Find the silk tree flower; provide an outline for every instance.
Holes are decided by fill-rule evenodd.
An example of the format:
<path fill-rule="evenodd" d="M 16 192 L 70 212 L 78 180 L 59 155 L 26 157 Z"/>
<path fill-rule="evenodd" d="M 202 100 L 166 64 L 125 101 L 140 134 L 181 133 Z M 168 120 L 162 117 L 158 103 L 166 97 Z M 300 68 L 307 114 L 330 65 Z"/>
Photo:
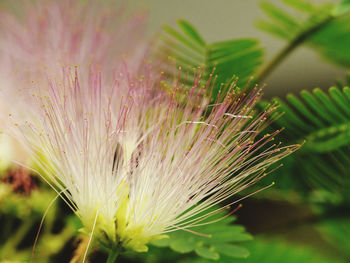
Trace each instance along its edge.
<path fill-rule="evenodd" d="M 141 13 L 135 13 L 127 14 L 128 10 L 120 4 L 120 1 L 104 2 L 77 0 L 37 0 L 33 1 L 10 1 L 16 12 L 11 12 L 7 9 L 0 9 L 0 90 L 3 94 L 0 98 L 0 113 L 3 122 L 9 114 L 23 115 L 23 120 L 29 118 L 22 103 L 8 103 L 7 97 L 28 96 L 23 94 L 22 89 L 31 81 L 47 82 L 47 78 L 43 72 L 56 72 L 66 65 L 80 65 L 80 72 L 87 71 L 83 74 L 88 74 L 91 63 L 104 72 L 104 79 L 113 79 L 115 70 L 120 67 L 121 57 L 128 62 L 129 71 L 132 66 L 136 72 L 139 63 L 144 55 L 146 48 L 143 38 L 145 15 Z M 14 140 L 9 140 L 10 144 L 16 160 L 27 164 L 31 163 L 31 158 L 22 153 L 20 145 Z M 5 155 L 1 162 L 7 165 L 6 159 L 13 158 Z M 0 127 L 8 124 L 0 122 Z M 2 141 L 9 138 L 2 136 Z"/>
<path fill-rule="evenodd" d="M 121 56 L 128 62 L 129 71 L 134 64 L 135 71 L 146 50 L 143 38 L 145 20 L 144 15 L 136 14 L 131 16 L 126 14 L 127 10 L 120 5 L 119 1 L 98 3 L 96 1 L 70 0 L 57 1 L 53 0 L 22 1 L 21 6 L 17 8 L 17 14 L 13 14 L 7 10 L 0 10 L 0 31 L 1 35 L 0 48 L 0 62 L 1 90 L 5 90 L 8 94 L 17 95 L 19 89 L 23 87 L 27 81 L 46 81 L 46 77 L 42 78 L 43 72 L 56 72 L 65 66 L 80 65 L 80 72 L 90 70 L 90 65 L 97 65 L 104 73 L 104 79 L 113 79 L 114 72 L 121 64 Z"/>
<path fill-rule="evenodd" d="M 153 81 L 151 76 L 132 77 L 124 73 L 120 75 L 113 86 L 102 85 L 101 74 L 93 72 L 80 78 L 66 70 L 62 78 L 50 78 L 47 95 L 34 94 L 28 108 L 38 118 L 34 121 L 16 122 L 12 115 L 13 125 L 9 132 L 17 137 L 38 160 L 46 171 L 47 180 L 82 220 L 86 233 L 90 233 L 104 246 L 114 250 L 122 248 L 140 252 L 147 251 L 147 242 L 164 237 L 171 231 L 183 231 L 199 225 L 215 212 L 202 213 L 244 190 L 266 175 L 269 166 L 297 149 L 300 145 L 284 146 L 270 144 L 277 132 L 260 136 L 261 131 L 267 126 L 266 116 L 274 110 L 273 105 L 261 113 L 254 113 L 253 109 L 262 92 L 257 87 L 247 94 L 236 92 L 233 84 L 223 101 L 211 105 L 203 95 L 205 87 L 201 87 L 199 80 L 188 91 L 178 82 L 168 86 L 161 81 Z M 37 89 L 42 92 L 43 86 Z"/>
<path fill-rule="evenodd" d="M 121 6 L 120 1 L 106 2 L 75 0 L 64 0 L 60 1 L 50 0 L 37 0 L 33 1 L 21 1 L 21 6 L 17 6 L 17 15 L 5 10 L 1 10 L 0 26 L 1 34 L 0 54 L 2 59 L 7 58 L 8 62 L 12 62 L 12 70 L 18 71 L 22 74 L 26 71 L 37 71 L 44 67 L 54 70 L 65 65 L 82 65 L 87 66 L 91 63 L 99 64 L 106 75 L 106 69 L 115 69 L 115 63 L 120 60 L 121 56 L 136 56 L 135 62 L 140 60 L 137 54 L 142 56 L 143 36 L 145 20 L 145 15 L 140 13 L 127 15 L 127 8 Z M 131 62 L 130 58 L 128 64 L 130 69 Z"/>
<path fill-rule="evenodd" d="M 121 73 L 113 83 L 108 85 L 102 81 L 101 74 L 98 70 L 83 74 L 83 81 L 78 81 L 78 72 L 72 73 L 72 68 L 63 68 L 62 75 L 48 79 L 48 85 L 45 90 L 42 86 L 44 82 L 30 82 L 18 93 L 17 100 L 21 100 L 26 111 L 19 116 L 10 113 L 6 122 L 11 123 L 11 127 L 3 127 L 8 134 L 18 140 L 25 147 L 29 154 L 36 158 L 43 177 L 63 198 L 81 219 L 87 232 L 96 227 L 96 236 L 113 244 L 118 243 L 115 225 L 115 218 L 123 205 L 123 200 L 127 198 L 125 188 L 128 184 L 126 171 L 120 164 L 122 160 L 115 156 L 119 148 L 126 143 L 123 127 L 128 115 L 138 118 L 148 110 L 157 98 L 150 89 L 154 86 L 150 80 L 135 79 L 128 73 Z M 129 140 L 131 149 L 136 141 L 132 137 L 139 135 L 134 128 L 129 127 L 128 132 L 133 133 Z M 133 103 L 137 103 L 137 107 L 132 107 Z"/>

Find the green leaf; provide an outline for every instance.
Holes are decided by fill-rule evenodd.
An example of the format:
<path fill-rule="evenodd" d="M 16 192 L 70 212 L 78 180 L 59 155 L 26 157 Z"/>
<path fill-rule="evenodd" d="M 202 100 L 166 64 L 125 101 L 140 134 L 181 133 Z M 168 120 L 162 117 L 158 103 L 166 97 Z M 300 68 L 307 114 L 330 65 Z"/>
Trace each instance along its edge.
<path fill-rule="evenodd" d="M 350 219 L 348 218 L 337 218 L 339 219 L 334 219 L 323 221 L 319 224 L 318 223 L 317 229 L 323 234 L 324 238 L 336 247 L 340 249 L 343 253 L 345 253 L 350 260 L 350 242 L 349 244 L 350 236 Z"/>
<path fill-rule="evenodd" d="M 346 186 L 349 186 L 350 172 L 348 168 L 350 164 L 350 103 L 349 88 L 340 89 L 336 87 L 331 87 L 327 93 L 319 89 L 314 89 L 313 92 L 306 91 L 302 91 L 299 96 L 290 93 L 285 100 L 279 99 L 274 100 L 278 107 L 277 114 L 285 114 L 273 124 L 274 129 L 286 128 L 277 139 L 290 142 L 301 143 L 306 140 L 302 148 L 284 161 L 289 164 L 288 169 L 283 169 L 285 174 L 275 178 L 277 187 L 284 180 L 289 180 L 299 181 L 303 186 L 295 189 L 308 189 L 307 193 L 320 190 L 326 190 L 338 196 L 343 196 L 346 191 Z"/>
<path fill-rule="evenodd" d="M 256 39 L 241 39 L 224 41 L 212 43 L 207 43 L 193 26 L 187 21 L 179 20 L 177 29 L 167 26 L 164 27 L 164 32 L 159 38 L 154 48 L 154 57 L 163 62 L 161 70 L 177 77 L 179 68 L 184 72 L 180 77 L 185 84 L 192 85 L 195 78 L 195 72 L 201 72 L 201 83 L 203 84 L 207 82 L 209 78 L 213 78 L 212 85 L 213 90 L 207 91 L 215 97 L 222 87 L 221 83 L 226 83 L 237 77 L 239 78 L 238 85 L 242 86 L 246 85 L 250 78 L 262 61 L 263 55 L 263 51 Z"/>
<path fill-rule="evenodd" d="M 205 247 L 197 247 L 195 250 L 196 254 L 202 257 L 208 259 L 217 260 L 221 257 L 220 256 L 214 249 Z"/>
<path fill-rule="evenodd" d="M 349 12 L 350 10 L 350 0 L 344 0 L 334 7 L 333 12 L 332 12 L 334 16 L 340 16 L 345 14 Z"/>
<path fill-rule="evenodd" d="M 180 253 L 188 253 L 194 250 L 197 246 L 194 240 L 190 238 L 185 241 L 187 242 L 183 242 L 183 240 L 179 239 L 173 241 L 175 242 L 171 242 L 170 247 L 173 250 Z"/>
<path fill-rule="evenodd" d="M 307 1 L 303 0 L 283 0 L 283 1 L 285 4 L 295 8 L 296 9 L 303 12 L 308 13 L 313 13 L 315 10 L 314 5 L 311 3 Z"/>
<path fill-rule="evenodd" d="M 272 19 L 276 21 L 274 22 L 286 24 L 284 25 L 287 26 L 292 27 L 290 28 L 298 27 L 298 24 L 293 17 L 281 9 L 276 7 L 275 5 L 271 4 L 268 2 L 262 2 L 260 5 L 261 9 Z"/>
<path fill-rule="evenodd" d="M 255 242 L 251 242 L 248 246 L 251 254 L 247 259 L 238 259 L 234 262 L 241 263 L 257 263 L 255 262 L 264 263 L 305 263 L 334 263 L 338 262 L 336 259 L 324 257 L 317 251 L 304 245 L 302 246 L 287 242 L 283 240 L 263 238 L 259 237 Z"/>
<path fill-rule="evenodd" d="M 164 26 L 163 28 L 166 33 L 173 38 L 178 41 L 186 47 L 199 54 L 203 54 L 204 50 L 203 49 L 200 45 L 196 45 L 197 43 L 193 39 L 189 38 L 185 35 L 184 35 L 180 32 L 177 31 L 171 27 L 167 26 Z"/>
<path fill-rule="evenodd" d="M 170 246 L 171 242 L 172 241 L 168 238 L 161 238 L 163 239 L 159 239 L 152 241 L 152 244 L 158 247 L 166 247 Z"/>
<path fill-rule="evenodd" d="M 268 18 L 261 20 L 257 23 L 257 27 L 271 34 L 289 41 L 289 46 L 293 46 L 303 44 L 307 45 L 317 52 L 323 57 L 332 62 L 344 67 L 350 67 L 350 0 L 345 0 L 338 4 L 325 3 L 327 4 L 303 0 L 282 0 L 285 4 L 294 9 L 287 12 L 285 8 L 280 8 L 270 2 L 265 2 L 260 6 Z"/>
<path fill-rule="evenodd" d="M 179 26 L 185 34 L 190 37 L 198 43 L 199 45 L 204 46 L 205 46 L 206 43 L 194 27 L 186 21 L 182 20 L 179 20 L 178 23 Z"/>
<path fill-rule="evenodd" d="M 213 215 L 200 222 L 204 225 L 191 228 L 191 232 L 182 230 L 180 230 L 168 233 L 170 239 L 165 239 L 153 241 L 151 244 L 158 247 L 168 247 L 181 254 L 193 252 L 204 258 L 215 260 L 219 259 L 222 255 L 233 258 L 240 258 L 245 257 L 250 253 L 244 248 L 236 244 L 252 240 L 252 236 L 250 234 L 246 233 L 244 227 L 236 224 L 232 224 L 235 219 L 234 215 L 226 217 L 227 213 L 224 209 L 219 210 L 215 207 L 199 214 L 198 217 L 216 211 Z"/>
<path fill-rule="evenodd" d="M 238 246 L 230 244 L 221 244 L 216 246 L 215 245 L 215 250 L 224 255 L 234 258 L 247 258 L 249 255 L 249 251 L 245 248 Z"/>
<path fill-rule="evenodd" d="M 220 259 L 216 261 L 200 258 L 202 259 L 190 259 L 178 261 L 176 262 L 187 263 L 212 263 L 214 262 L 227 263 L 282 263 L 280 262 L 287 263 L 339 263 L 344 261 L 339 261 L 334 258 L 330 258 L 326 256 L 322 255 L 321 251 L 315 249 L 304 245 L 303 246 L 289 242 L 287 242 L 281 239 L 274 239 L 262 237 L 258 237 L 254 242 L 250 242 L 247 246 L 251 254 L 246 258 L 239 258 L 231 259 L 234 257 L 228 257 L 224 255 L 220 256 Z"/>

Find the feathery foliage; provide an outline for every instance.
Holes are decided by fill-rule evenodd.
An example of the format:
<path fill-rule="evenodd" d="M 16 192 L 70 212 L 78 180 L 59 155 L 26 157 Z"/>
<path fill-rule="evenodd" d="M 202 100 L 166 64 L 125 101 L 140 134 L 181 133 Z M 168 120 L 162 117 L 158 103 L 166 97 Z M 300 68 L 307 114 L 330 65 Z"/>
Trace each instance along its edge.
<path fill-rule="evenodd" d="M 208 263 L 212 262 L 227 263 L 237 262 L 248 263 L 282 263 L 280 262 L 289 263 L 331 263 L 338 263 L 343 262 L 333 259 L 329 259 L 323 256 L 319 255 L 319 253 L 315 256 L 315 251 L 312 249 L 303 247 L 290 243 L 288 243 L 282 240 L 273 240 L 261 237 L 256 240 L 248 244 L 251 254 L 247 259 L 237 259 L 234 261 L 228 257 L 224 257 L 218 261 L 198 259 L 194 260 L 180 261 L 187 263 L 187 262 L 196 263 Z"/>
<path fill-rule="evenodd" d="M 342 90 L 336 87 L 330 87 L 328 94 L 317 88 L 310 92 L 305 90 L 300 93 L 300 97 L 293 94 L 287 95 L 286 100 L 276 98 L 272 101 L 279 106 L 276 114 L 284 113 L 284 115 L 276 120 L 274 125 L 286 128 L 281 139 L 281 140 L 299 142 L 306 140 L 302 149 L 286 160 L 287 169 L 280 169 L 289 174 L 288 179 L 302 181 L 306 187 L 303 189 L 321 189 L 333 192 L 338 195 L 347 191 L 349 184 L 350 173 L 348 168 L 350 161 L 350 88 L 345 86 Z"/>
<path fill-rule="evenodd" d="M 153 245 L 159 247 L 170 247 L 172 250 L 182 254 L 187 253 L 194 252 L 200 257 L 213 260 L 217 260 L 223 256 L 231 258 L 245 258 L 249 256 L 249 253 L 247 249 L 235 243 L 238 243 L 252 240 L 252 236 L 245 231 L 244 227 L 233 223 L 237 218 L 234 216 L 227 216 L 226 211 L 220 211 L 220 212 L 202 221 L 204 225 L 191 229 L 192 230 L 201 234 L 196 234 L 185 231 L 177 231 L 169 233 L 169 238 L 157 240 L 152 242 Z M 205 223 L 214 221 L 214 223 L 208 225 Z"/>
<path fill-rule="evenodd" d="M 310 46 L 313 50 L 317 51 L 325 58 L 332 62 L 345 67 L 350 67 L 350 55 L 349 51 L 350 39 L 350 2 L 347 0 L 343 1 L 336 5 L 332 3 L 318 3 L 305 0 L 282 0 L 286 7 L 292 7 L 294 12 L 285 11 L 287 8 L 281 8 L 276 5 L 266 2 L 261 2 L 261 8 L 269 19 L 259 20 L 257 23 L 257 27 L 277 37 L 285 39 L 289 41 L 288 47 L 293 48 L 300 44 L 305 43 Z"/>
<path fill-rule="evenodd" d="M 160 37 L 156 47 L 154 56 L 159 60 L 163 62 L 163 70 L 168 73 L 177 74 L 179 68 L 189 74 L 183 74 L 182 78 L 184 82 L 190 85 L 192 84 L 198 68 L 203 68 L 202 80 L 206 80 L 210 78 L 211 74 L 214 72 L 216 80 L 215 90 L 219 89 L 222 84 L 238 76 L 239 80 L 238 85 L 245 85 L 258 66 L 262 63 L 263 51 L 259 45 L 257 40 L 253 39 L 240 39 L 211 43 L 207 43 L 191 24 L 183 20 L 178 20 L 179 30 L 165 25 L 163 34 Z"/>

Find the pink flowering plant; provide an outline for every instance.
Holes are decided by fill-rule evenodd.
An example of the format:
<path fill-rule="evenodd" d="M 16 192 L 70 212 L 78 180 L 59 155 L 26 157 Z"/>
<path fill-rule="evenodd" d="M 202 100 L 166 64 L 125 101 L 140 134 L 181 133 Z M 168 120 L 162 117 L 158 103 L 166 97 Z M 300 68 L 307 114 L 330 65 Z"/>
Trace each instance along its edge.
<path fill-rule="evenodd" d="M 303 137 L 299 133 L 312 130 L 312 125 L 323 126 L 318 118 L 323 109 L 311 94 L 302 95 L 316 115 L 295 96 L 288 97 L 289 103 L 299 109 L 299 115 L 279 99 L 269 102 L 262 100 L 263 90 L 259 84 L 275 66 L 296 47 L 308 38 L 321 46 L 312 36 L 328 25 L 328 20 L 337 21 L 347 16 L 348 3 L 336 5 L 330 14 L 325 7 L 313 6 L 324 15 L 301 33 L 296 30 L 295 40 L 269 63 L 257 70 L 262 61 L 262 51 L 255 40 L 247 39 L 207 43 L 188 22 L 179 21 L 179 30 L 168 26 L 150 45 L 143 36 L 145 19 L 143 15 L 127 16 L 128 8 L 115 2 L 35 0 L 17 8 L 22 19 L 6 10 L 1 10 L 0 63 L 1 138 L 0 153 L 0 210 L 4 212 L 4 221 L 18 220 L 22 224 L 11 238 L 0 236 L 4 244 L 0 249 L 0 259 L 39 262 L 165 262 L 231 262 L 235 260 L 278 262 L 273 256 L 259 257 L 259 246 L 264 252 L 275 244 L 261 236 L 246 249 L 243 243 L 253 238 L 242 226 L 235 222 L 237 215 L 241 224 L 247 223 L 239 217 L 243 201 L 263 197 L 272 202 L 308 203 L 316 211 L 329 209 L 314 206 L 314 199 L 346 205 L 346 195 L 331 192 L 340 179 L 333 177 L 325 188 L 321 187 L 324 178 L 316 173 L 297 184 L 302 185 L 308 181 L 314 189 L 295 198 L 290 192 L 293 184 L 287 182 L 287 192 L 280 186 L 286 183 L 281 179 L 272 182 L 270 174 L 295 171 L 295 162 L 303 168 L 311 150 L 321 154 L 334 154 L 346 159 L 346 150 L 339 156 L 335 149 L 347 146 L 344 133 L 348 119 L 336 110 L 331 110 L 329 97 L 317 89 L 314 94 L 334 116 L 326 119 L 335 125 L 342 119 L 341 128 L 327 127 Z M 333 88 L 329 95 L 341 106 L 335 106 L 348 113 L 348 89 L 341 91 Z M 326 175 L 333 163 L 311 164 L 307 167 L 317 170 L 322 166 Z M 275 18 L 279 10 L 267 3 L 262 8 Z M 278 248 L 291 253 L 292 263 L 297 248 Z M 327 233 L 327 224 L 320 224 L 320 233 Z M 73 251 L 63 260 L 66 246 Z M 288 167 L 282 167 L 281 160 L 287 157 Z M 255 213 L 254 204 L 244 209 Z M 330 240 L 340 238 L 330 231 Z M 310 254 L 302 254 L 300 263 Z M 61 226 L 60 232 L 54 229 L 56 224 Z M 300 0 L 290 0 L 303 6 Z M 8 231 L 15 229 L 9 223 Z M 23 242 L 28 248 L 22 249 Z"/>

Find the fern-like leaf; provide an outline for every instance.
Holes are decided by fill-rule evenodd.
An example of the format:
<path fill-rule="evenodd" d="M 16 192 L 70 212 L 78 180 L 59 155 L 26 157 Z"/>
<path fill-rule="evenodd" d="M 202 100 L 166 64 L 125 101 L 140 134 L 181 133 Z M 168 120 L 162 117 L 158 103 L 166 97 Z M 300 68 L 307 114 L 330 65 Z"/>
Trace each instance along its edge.
<path fill-rule="evenodd" d="M 268 2 L 262 2 L 261 7 L 269 19 L 264 19 L 257 22 L 257 27 L 273 35 L 290 41 L 290 46 L 305 43 L 321 54 L 325 58 L 339 65 L 350 68 L 350 4 L 348 0 L 343 1 L 337 5 L 330 3 L 322 4 L 305 0 L 283 0 L 284 4 L 296 10 L 297 13 L 288 12 Z"/>
<path fill-rule="evenodd" d="M 302 91 L 299 96 L 289 94 L 285 100 L 275 98 L 274 102 L 278 107 L 276 114 L 284 113 L 284 115 L 276 120 L 274 125 L 279 128 L 283 127 L 286 128 L 280 139 L 290 142 L 300 142 L 307 140 L 302 148 L 292 156 L 285 160 L 289 168 L 281 170 L 294 180 L 299 178 L 309 190 L 327 190 L 339 195 L 349 190 L 350 172 L 349 168 L 350 162 L 350 88 L 345 86 L 342 90 L 334 86 L 326 93 L 319 89 L 315 89 L 311 92 L 307 91 Z M 282 179 L 286 177 L 285 174 Z"/>
<path fill-rule="evenodd" d="M 233 216 L 227 216 L 226 211 L 220 211 L 220 212 L 203 221 L 204 225 L 191 229 L 199 234 L 195 234 L 187 231 L 181 230 L 169 233 L 169 238 L 153 241 L 152 245 L 159 247 L 170 247 L 172 250 L 182 254 L 194 252 L 200 257 L 213 260 L 217 260 L 223 256 L 231 258 L 244 258 L 248 257 L 249 253 L 247 249 L 237 244 L 243 242 L 252 240 L 252 236 L 245 231 L 244 227 L 233 223 L 237 217 Z M 217 221 L 210 224 L 204 224 L 210 221 Z"/>
<path fill-rule="evenodd" d="M 218 90 L 222 84 L 236 77 L 235 76 L 239 77 L 238 85 L 245 85 L 256 69 L 261 64 L 263 56 L 263 52 L 256 39 L 240 39 L 211 43 L 207 43 L 190 23 L 180 20 L 178 23 L 178 29 L 167 26 L 164 27 L 164 32 L 159 38 L 154 54 L 157 59 L 163 62 L 163 71 L 168 73 L 177 74 L 179 67 L 185 72 L 181 77 L 184 82 L 190 85 L 192 84 L 198 68 L 202 68 L 204 72 L 201 77 L 204 81 L 208 80 L 214 71 L 216 78 L 214 88 L 214 95 Z"/>
<path fill-rule="evenodd" d="M 298 245 L 281 240 L 264 238 L 261 237 L 256 240 L 248 244 L 249 250 L 251 251 L 251 255 L 246 259 L 237 259 L 233 261 L 228 257 L 223 257 L 218 261 L 198 259 L 183 260 L 177 262 L 190 263 L 211 263 L 215 262 L 222 263 L 233 263 L 231 262 L 240 263 L 297 263 L 338 263 L 343 262 L 336 259 L 326 257 L 321 255 L 315 249 L 302 246 Z"/>

